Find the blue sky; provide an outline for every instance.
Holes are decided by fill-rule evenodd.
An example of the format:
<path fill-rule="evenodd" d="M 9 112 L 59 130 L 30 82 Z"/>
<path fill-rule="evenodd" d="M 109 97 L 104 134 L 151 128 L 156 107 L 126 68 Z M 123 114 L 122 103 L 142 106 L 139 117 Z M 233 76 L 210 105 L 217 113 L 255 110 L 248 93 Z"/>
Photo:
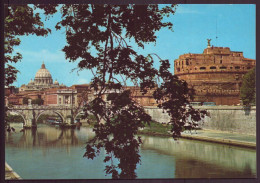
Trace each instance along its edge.
<path fill-rule="evenodd" d="M 169 59 L 171 66 L 171 70 L 173 73 L 173 63 L 181 54 L 188 53 L 202 53 L 206 47 L 208 38 L 212 39 L 211 44 L 215 46 L 224 47 L 229 47 L 233 51 L 243 51 L 246 58 L 255 59 L 256 55 L 255 44 L 255 5 L 239 4 L 217 4 L 199 5 L 195 4 L 191 5 L 182 4 L 177 7 L 175 15 L 165 19 L 165 21 L 169 21 L 173 23 L 173 32 L 167 29 L 163 29 L 155 34 L 158 36 L 156 44 L 151 44 L 145 45 L 145 50 L 138 49 L 139 52 L 146 55 L 149 53 L 156 53 L 163 59 Z M 72 72 L 70 71 L 77 66 L 77 63 L 72 63 L 65 59 L 64 53 L 60 50 L 66 45 L 65 30 L 56 31 L 54 27 L 60 19 L 60 14 L 56 14 L 55 16 L 44 22 L 45 26 L 52 29 L 52 33 L 46 37 L 28 36 L 20 37 L 21 43 L 15 50 L 22 53 L 23 57 L 22 61 L 14 65 L 20 72 L 14 86 L 20 86 L 28 83 L 30 79 L 34 79 L 36 73 L 40 68 L 43 61 L 52 75 L 53 80 L 57 79 L 60 83 L 70 86 L 74 84 L 80 84 L 89 83 L 91 79 L 91 72 L 86 70 L 78 73 L 76 71 Z M 155 67 L 160 66 L 156 62 Z M 216 41 L 216 34 L 218 38 Z"/>

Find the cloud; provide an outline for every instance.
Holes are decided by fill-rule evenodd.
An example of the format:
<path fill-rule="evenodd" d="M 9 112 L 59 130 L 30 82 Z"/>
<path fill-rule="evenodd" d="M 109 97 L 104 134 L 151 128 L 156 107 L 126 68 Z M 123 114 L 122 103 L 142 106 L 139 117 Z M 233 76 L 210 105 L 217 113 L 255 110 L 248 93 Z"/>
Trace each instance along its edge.
<path fill-rule="evenodd" d="M 65 56 L 63 52 L 59 50 L 58 50 L 54 52 L 44 49 L 43 49 L 39 51 L 29 51 L 18 49 L 16 49 L 16 51 L 21 53 L 23 57 L 23 61 L 30 62 L 40 61 L 41 62 L 43 61 L 47 63 L 49 62 L 53 63 L 54 62 L 60 63 L 65 62 L 63 63 L 67 62 L 65 58 Z"/>

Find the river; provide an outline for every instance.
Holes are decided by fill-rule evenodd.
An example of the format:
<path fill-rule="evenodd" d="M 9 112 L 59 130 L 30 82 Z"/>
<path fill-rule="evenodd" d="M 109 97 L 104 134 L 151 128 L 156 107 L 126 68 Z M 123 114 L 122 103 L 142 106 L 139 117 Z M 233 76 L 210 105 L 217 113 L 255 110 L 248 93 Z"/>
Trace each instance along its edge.
<path fill-rule="evenodd" d="M 103 160 L 106 153 L 101 151 L 100 155 L 93 159 L 82 158 L 85 151 L 85 142 L 94 136 L 91 128 L 83 127 L 79 129 L 70 129 L 62 130 L 56 127 L 39 124 L 37 130 L 26 130 L 23 132 L 19 132 L 23 125 L 16 123 L 10 125 L 16 129 L 16 133 L 7 133 L 5 143 L 5 158 L 7 163 L 24 179 L 110 179 L 111 176 L 104 173 L 105 164 Z M 249 149 L 192 140 L 179 139 L 177 142 L 170 138 L 146 136 L 142 136 L 143 143 L 140 149 L 141 162 L 136 168 L 137 178 L 236 178 L 256 178 L 256 150 Z"/>

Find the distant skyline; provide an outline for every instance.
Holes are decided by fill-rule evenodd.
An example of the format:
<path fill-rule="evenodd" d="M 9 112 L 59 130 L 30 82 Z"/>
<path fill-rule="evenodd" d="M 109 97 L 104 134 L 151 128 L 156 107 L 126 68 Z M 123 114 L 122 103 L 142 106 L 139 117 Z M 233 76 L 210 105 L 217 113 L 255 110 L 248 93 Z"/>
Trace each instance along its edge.
<path fill-rule="evenodd" d="M 212 39 L 211 44 L 220 47 L 228 47 L 233 51 L 243 51 L 244 57 L 254 59 L 256 58 L 256 48 L 255 15 L 256 13 L 254 4 L 195 4 L 189 5 L 185 4 L 177 5 L 176 14 L 164 20 L 169 21 L 173 23 L 173 32 L 167 29 L 163 29 L 156 33 L 157 37 L 156 45 L 152 44 L 145 45 L 144 50 L 140 48 L 136 48 L 139 52 L 144 54 L 155 53 L 163 59 L 169 59 L 171 66 L 171 72 L 173 72 L 173 66 L 174 60 L 184 53 L 202 53 L 207 46 L 207 39 Z M 54 81 L 57 79 L 60 84 L 62 83 L 68 86 L 75 84 L 82 84 L 89 83 L 91 79 L 91 72 L 86 70 L 82 71 L 78 75 L 76 71 L 71 72 L 72 69 L 77 67 L 77 62 L 72 63 L 65 59 L 64 53 L 60 50 L 66 45 L 65 30 L 56 31 L 54 27 L 59 20 L 61 15 L 58 13 L 45 22 L 43 15 L 44 26 L 52 29 L 52 33 L 46 37 L 28 36 L 20 36 L 21 42 L 20 46 L 14 48 L 23 55 L 22 61 L 14 65 L 19 71 L 17 81 L 12 85 L 20 87 L 23 84 L 28 84 L 29 80 L 34 79 L 36 73 L 40 68 L 43 61 L 50 72 Z M 157 61 L 154 67 L 160 67 Z"/>

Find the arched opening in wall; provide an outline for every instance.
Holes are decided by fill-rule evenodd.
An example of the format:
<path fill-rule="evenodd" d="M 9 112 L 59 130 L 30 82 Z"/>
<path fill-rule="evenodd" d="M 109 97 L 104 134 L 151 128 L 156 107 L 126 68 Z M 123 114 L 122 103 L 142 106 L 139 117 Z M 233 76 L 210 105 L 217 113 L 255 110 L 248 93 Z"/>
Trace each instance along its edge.
<path fill-rule="evenodd" d="M 236 70 L 240 69 L 240 66 L 236 66 L 235 69 L 238 69 Z"/>
<path fill-rule="evenodd" d="M 210 69 L 216 69 L 216 67 L 215 66 L 211 66 Z"/>
<path fill-rule="evenodd" d="M 200 67 L 200 70 L 206 70 L 206 67 Z"/>
<path fill-rule="evenodd" d="M 222 70 L 224 70 L 228 68 L 224 66 L 220 66 L 222 67 L 218 67 Z"/>
<path fill-rule="evenodd" d="M 87 121 L 87 119 L 83 119 L 83 118 L 85 114 L 83 111 L 80 111 L 80 112 L 76 114 L 75 119 L 74 117 L 75 122 Z M 89 115 L 88 118 L 90 117 L 91 118 L 90 116 L 92 115 Z"/>
<path fill-rule="evenodd" d="M 9 125 L 10 123 L 10 127 L 12 127 L 16 129 L 17 130 L 22 129 L 25 124 L 25 117 L 19 112 L 15 111 L 11 111 L 9 112 L 8 110 L 7 115 L 8 116 L 4 119 L 8 122 Z"/>
<path fill-rule="evenodd" d="M 45 110 L 47 111 L 42 111 L 41 114 L 40 112 L 36 118 L 36 122 L 37 126 L 39 126 L 43 125 L 43 126 L 47 124 L 48 125 L 58 125 L 64 122 L 64 120 L 63 116 L 59 113 L 55 111 L 51 111 Z"/>

